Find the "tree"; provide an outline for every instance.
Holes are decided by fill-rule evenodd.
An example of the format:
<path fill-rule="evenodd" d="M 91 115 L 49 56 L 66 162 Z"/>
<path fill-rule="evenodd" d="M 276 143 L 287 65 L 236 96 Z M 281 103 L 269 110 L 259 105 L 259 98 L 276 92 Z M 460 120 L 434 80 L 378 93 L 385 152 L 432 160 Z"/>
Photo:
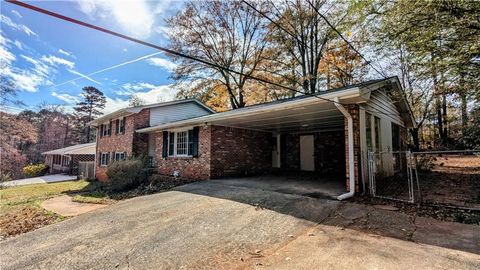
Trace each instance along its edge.
<path fill-rule="evenodd" d="M 76 120 L 79 125 L 77 132 L 79 136 L 81 143 L 87 143 L 92 141 L 94 135 L 89 124 L 87 124 L 96 118 L 96 117 L 101 115 L 106 103 L 106 98 L 102 92 L 94 87 L 89 86 L 83 88 L 83 94 L 82 92 L 83 101 L 81 101 L 74 107 Z"/>
<path fill-rule="evenodd" d="M 239 1 L 189 1 L 184 9 L 167 21 L 172 30 L 170 36 L 171 48 L 176 51 L 206 60 L 217 65 L 249 75 L 254 75 L 262 59 L 262 53 L 266 45 L 264 19 L 255 11 L 244 5 Z M 246 106 L 246 100 L 250 93 L 246 91 L 249 80 L 247 76 L 235 74 L 219 67 L 207 66 L 199 62 L 170 55 L 178 64 L 173 78 L 178 81 L 197 79 L 204 88 L 197 87 L 195 92 L 204 96 L 212 88 L 226 90 L 231 109 L 240 108 Z"/>
<path fill-rule="evenodd" d="M 134 94 L 132 94 L 129 99 L 129 107 L 134 107 L 141 106 L 146 104 L 145 100 L 141 99 L 141 98 Z"/>
<path fill-rule="evenodd" d="M 420 99 L 420 108 L 416 108 L 416 104 L 412 103 L 412 107 L 420 124 L 427 120 L 431 123 L 427 126 L 435 126 L 436 139 L 435 144 L 441 147 L 445 147 L 454 143 L 449 137 L 456 133 L 451 131 L 452 121 L 456 121 L 455 110 L 459 109 L 465 132 L 468 115 L 468 98 L 474 96 L 478 88 L 480 45 L 480 22 L 478 18 L 480 11 L 480 1 L 419 1 L 415 2 L 404 0 L 397 1 L 358 1 L 362 11 L 373 18 L 374 23 L 370 23 L 373 45 L 384 49 L 380 55 L 385 59 L 392 57 L 397 60 L 401 57 L 408 60 L 410 81 L 415 81 L 415 89 L 412 93 L 410 101 Z M 403 85 L 408 90 L 408 85 Z M 396 65 L 401 67 L 406 65 Z"/>
<path fill-rule="evenodd" d="M 21 151 L 23 145 L 35 143 L 37 140 L 37 134 L 36 130 L 30 122 L 24 119 L 19 118 L 14 115 L 0 111 L 0 175 L 4 176 L 7 175 L 14 179 L 20 178 L 23 174 L 22 168 L 26 165 L 27 158 Z"/>

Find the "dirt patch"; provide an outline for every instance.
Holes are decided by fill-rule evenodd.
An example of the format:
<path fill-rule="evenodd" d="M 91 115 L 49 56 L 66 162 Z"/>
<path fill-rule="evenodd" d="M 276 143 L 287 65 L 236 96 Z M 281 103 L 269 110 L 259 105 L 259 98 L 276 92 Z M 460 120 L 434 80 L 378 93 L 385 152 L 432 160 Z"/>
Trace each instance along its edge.
<path fill-rule="evenodd" d="M 456 222 L 467 224 L 473 224 L 480 225 L 480 210 L 470 209 L 463 209 L 455 207 L 451 207 L 446 205 L 422 204 L 413 204 L 404 202 L 385 200 L 378 198 L 374 198 L 367 196 L 359 196 L 353 198 L 352 201 L 353 202 L 369 205 L 384 205 L 390 207 L 395 207 L 400 212 L 413 216 L 417 216 L 428 217 L 443 221 Z"/>
<path fill-rule="evenodd" d="M 418 159 L 426 167 L 422 170 L 418 172 L 419 182 L 421 194 L 421 200 L 423 203 L 438 204 L 442 204 L 452 206 L 458 206 L 468 208 L 475 208 L 480 210 L 480 157 L 473 155 L 445 155 L 441 156 L 423 155 L 419 155 Z"/>
<path fill-rule="evenodd" d="M 47 211 L 38 207 L 29 206 L 25 206 L 18 209 L 17 211 L 8 213 L 0 216 L 0 241 L 8 237 L 16 235 L 30 231 L 56 222 L 62 219 L 62 217 L 53 213 Z"/>

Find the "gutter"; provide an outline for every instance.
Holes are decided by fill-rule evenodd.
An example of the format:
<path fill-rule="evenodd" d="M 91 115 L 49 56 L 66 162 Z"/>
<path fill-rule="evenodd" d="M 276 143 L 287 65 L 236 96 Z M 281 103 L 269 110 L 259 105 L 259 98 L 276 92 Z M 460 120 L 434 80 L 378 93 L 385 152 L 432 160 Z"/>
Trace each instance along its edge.
<path fill-rule="evenodd" d="M 349 183 L 350 191 L 346 193 L 342 194 L 337 197 L 338 200 L 342 200 L 350 198 L 354 196 L 355 188 L 355 180 L 354 157 L 354 146 L 353 119 L 351 115 L 339 101 L 338 97 L 333 98 L 335 102 L 334 104 L 347 119 L 348 123 L 348 140 L 349 162 Z"/>
<path fill-rule="evenodd" d="M 208 123 L 220 120 L 224 120 L 269 112 L 274 111 L 285 110 L 299 106 L 317 103 L 326 101 L 313 97 L 307 97 L 302 99 L 269 105 L 258 107 L 247 107 L 239 109 L 197 117 L 150 127 L 137 130 L 134 132 L 142 133 L 146 133 L 154 131 L 191 125 Z M 339 91 L 318 95 L 323 98 L 332 99 L 341 96 L 344 98 L 358 97 L 360 94 L 360 88 L 355 87 Z"/>

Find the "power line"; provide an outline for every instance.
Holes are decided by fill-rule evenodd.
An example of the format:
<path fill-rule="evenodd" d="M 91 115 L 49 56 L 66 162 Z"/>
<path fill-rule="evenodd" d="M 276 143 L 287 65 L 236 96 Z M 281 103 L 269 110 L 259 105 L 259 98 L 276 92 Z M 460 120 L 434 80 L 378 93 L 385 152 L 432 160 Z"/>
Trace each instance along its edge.
<path fill-rule="evenodd" d="M 332 25 L 328 19 L 314 6 L 310 0 L 306 0 L 309 4 L 316 12 L 327 24 L 329 26 L 338 34 L 340 38 L 346 42 L 351 48 L 356 53 L 369 65 L 378 73 L 384 78 L 386 78 L 385 74 L 381 72 L 368 60 L 346 39 L 336 27 Z"/>
<path fill-rule="evenodd" d="M 307 47 L 308 49 L 313 50 L 310 46 L 303 41 L 298 38 L 298 36 L 292 33 L 284 27 L 282 26 L 263 12 L 258 9 L 253 5 L 247 1 L 246 0 L 242 0 L 242 2 L 265 18 L 275 25 L 278 28 L 282 30 L 289 35 L 294 38 L 297 42 L 302 44 L 302 45 Z M 335 67 L 347 76 L 351 78 L 352 78 L 352 75 L 343 69 L 339 67 L 334 64 Z"/>
<path fill-rule="evenodd" d="M 184 58 L 199 62 L 208 66 L 210 66 L 243 76 L 255 80 L 292 91 L 298 93 L 311 96 L 326 101 L 344 105 L 348 105 L 325 98 L 309 93 L 303 92 L 291 87 L 286 86 L 261 78 L 240 72 L 227 67 L 224 67 L 206 60 L 179 52 L 138 39 L 116 32 L 91 24 L 79 20 L 35 6 L 16 0 L 7 0 L 7 2 L 53 17 L 79 25 L 102 32 L 115 36 L 162 51 L 174 55 Z"/>

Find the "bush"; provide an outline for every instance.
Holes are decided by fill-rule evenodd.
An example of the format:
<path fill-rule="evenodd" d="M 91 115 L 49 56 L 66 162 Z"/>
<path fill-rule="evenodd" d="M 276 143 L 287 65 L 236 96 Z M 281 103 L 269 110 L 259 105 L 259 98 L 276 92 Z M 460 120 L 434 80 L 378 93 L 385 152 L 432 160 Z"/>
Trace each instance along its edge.
<path fill-rule="evenodd" d="M 8 172 L 0 172 L 0 182 L 4 182 L 13 180 L 10 173 Z"/>
<path fill-rule="evenodd" d="M 41 163 L 42 164 L 32 164 L 27 166 L 23 168 L 23 171 L 26 177 L 35 177 L 44 175 L 48 172 L 49 168 L 49 166 L 45 164 Z"/>
<path fill-rule="evenodd" d="M 106 173 L 108 177 L 108 188 L 113 191 L 124 191 L 138 186 L 144 182 L 146 178 L 144 171 L 144 164 L 142 160 L 137 158 L 129 159 L 128 160 L 116 161 L 109 165 L 107 169 Z"/>

